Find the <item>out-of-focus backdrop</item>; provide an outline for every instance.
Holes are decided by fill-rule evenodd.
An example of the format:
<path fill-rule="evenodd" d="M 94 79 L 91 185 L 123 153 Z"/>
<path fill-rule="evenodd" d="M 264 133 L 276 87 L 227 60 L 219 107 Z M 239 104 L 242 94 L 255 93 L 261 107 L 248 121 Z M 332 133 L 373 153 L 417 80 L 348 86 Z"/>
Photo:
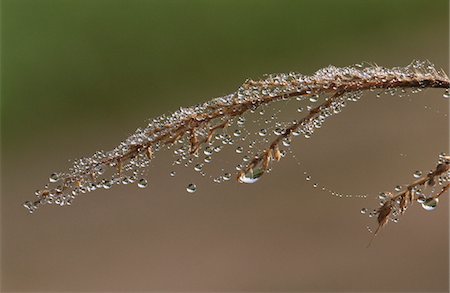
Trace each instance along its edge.
<path fill-rule="evenodd" d="M 291 159 L 282 160 L 269 175 L 253 185 L 203 183 L 193 196 L 185 192 L 186 183 L 199 180 L 197 175 L 180 171 L 176 178 L 169 177 L 170 157 L 160 157 L 152 168 L 163 170 L 149 180 L 149 187 L 142 191 L 135 186 L 121 186 L 108 191 L 101 190 L 76 199 L 72 207 L 46 206 L 33 215 L 28 215 L 21 202 L 33 198 L 34 190 L 43 186 L 51 173 L 71 166 L 68 160 L 91 154 L 98 149 L 109 150 L 152 117 L 232 92 L 247 78 L 257 78 L 266 73 L 297 71 L 307 74 L 330 64 L 342 66 L 370 60 L 384 66 L 405 66 L 414 59 L 428 59 L 448 72 L 449 52 L 449 4 L 446 0 L 315 1 L 196 1 L 2 0 L 1 5 L 1 253 L 1 275 L 2 291 L 259 291 L 417 291 L 426 292 L 449 291 L 448 247 L 448 196 L 444 196 L 437 211 L 426 212 L 417 205 L 410 208 L 398 224 L 389 224 L 369 249 L 365 247 L 370 237 L 365 227 L 375 223 L 359 212 L 362 207 L 377 207 L 376 193 L 413 181 L 412 174 L 417 168 L 425 172 L 434 167 L 438 153 L 448 150 L 448 101 L 442 98 L 443 91 L 431 90 L 405 98 L 369 94 L 329 121 L 309 140 L 294 140 L 292 147 L 301 164 Z M 340 199 L 314 188 L 303 177 L 305 169 L 320 183 L 343 193 L 369 193 L 370 199 Z"/>

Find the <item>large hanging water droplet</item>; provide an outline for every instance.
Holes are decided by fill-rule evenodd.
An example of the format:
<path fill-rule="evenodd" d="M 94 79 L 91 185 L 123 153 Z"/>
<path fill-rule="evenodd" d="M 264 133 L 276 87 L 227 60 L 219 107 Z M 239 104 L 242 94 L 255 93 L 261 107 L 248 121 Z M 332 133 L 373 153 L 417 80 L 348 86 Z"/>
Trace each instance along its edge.
<path fill-rule="evenodd" d="M 49 178 L 49 181 L 53 183 L 58 181 L 59 179 L 59 174 L 55 173 L 52 173 Z"/>
<path fill-rule="evenodd" d="M 148 181 L 145 179 L 143 178 L 139 180 L 138 183 L 138 187 L 141 188 L 146 188 L 148 184 Z"/>
<path fill-rule="evenodd" d="M 186 187 L 187 192 L 192 193 L 196 192 L 197 188 L 197 186 L 195 184 L 191 183 L 187 186 L 187 189 Z"/>
<path fill-rule="evenodd" d="M 439 202 L 439 199 L 437 198 L 429 198 L 425 200 L 426 201 L 422 203 L 422 206 L 425 210 L 430 211 L 435 210 Z"/>
<path fill-rule="evenodd" d="M 243 174 L 239 177 L 239 181 L 242 183 L 247 183 L 249 184 L 254 183 L 259 180 L 264 173 L 264 170 L 262 169 L 258 169 L 254 170 L 251 170 L 245 174 Z"/>

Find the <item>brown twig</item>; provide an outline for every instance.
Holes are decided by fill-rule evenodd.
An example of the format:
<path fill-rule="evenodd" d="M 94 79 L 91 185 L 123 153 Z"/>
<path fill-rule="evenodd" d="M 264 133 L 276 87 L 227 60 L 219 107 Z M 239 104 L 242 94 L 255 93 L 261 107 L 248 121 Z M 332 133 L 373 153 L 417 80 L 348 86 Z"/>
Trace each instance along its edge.
<path fill-rule="evenodd" d="M 308 115 L 299 121 L 292 123 L 282 134 L 277 136 L 271 143 L 269 147 L 265 150 L 263 154 L 258 155 L 249 163 L 245 169 L 240 171 L 237 178 L 239 182 L 246 173 L 250 172 L 254 168 L 262 161 L 264 161 L 263 168 L 264 172 L 268 170 L 272 156 L 278 161 L 279 161 L 281 157 L 279 147 L 280 142 L 284 139 L 291 137 L 292 133 L 297 130 L 305 123 L 309 122 L 315 118 L 321 113 L 323 109 L 327 109 L 335 102 L 337 98 L 341 97 L 344 92 L 343 90 L 336 92 L 322 104 L 310 110 Z"/>

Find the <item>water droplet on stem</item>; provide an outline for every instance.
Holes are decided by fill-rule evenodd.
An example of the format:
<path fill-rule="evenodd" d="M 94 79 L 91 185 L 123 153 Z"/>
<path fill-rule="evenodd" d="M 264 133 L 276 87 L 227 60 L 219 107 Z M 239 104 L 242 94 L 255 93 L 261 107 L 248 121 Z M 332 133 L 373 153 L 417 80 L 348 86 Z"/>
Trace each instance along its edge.
<path fill-rule="evenodd" d="M 139 180 L 138 183 L 138 187 L 141 188 L 146 188 L 148 184 L 148 181 L 145 179 L 143 178 Z"/>
<path fill-rule="evenodd" d="M 258 181 L 264 173 L 264 170 L 259 168 L 259 169 L 254 170 L 250 170 L 250 171 L 244 174 L 243 174 L 239 177 L 239 181 L 242 183 L 252 184 Z"/>
<path fill-rule="evenodd" d="M 439 202 L 439 199 L 437 198 L 427 198 L 422 204 L 422 206 L 425 210 L 430 211 L 434 210 L 436 209 Z"/>
<path fill-rule="evenodd" d="M 49 181 L 53 183 L 58 181 L 59 179 L 59 175 L 56 173 L 52 173 L 49 178 Z"/>

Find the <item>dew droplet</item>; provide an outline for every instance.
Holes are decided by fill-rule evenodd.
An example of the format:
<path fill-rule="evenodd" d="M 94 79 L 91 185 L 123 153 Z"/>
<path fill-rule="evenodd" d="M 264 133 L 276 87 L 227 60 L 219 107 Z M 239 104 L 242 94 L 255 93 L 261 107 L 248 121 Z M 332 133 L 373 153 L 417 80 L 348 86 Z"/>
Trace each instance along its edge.
<path fill-rule="evenodd" d="M 56 173 L 52 173 L 49 178 L 49 181 L 53 183 L 58 181 L 59 179 L 59 175 Z"/>
<path fill-rule="evenodd" d="M 186 187 L 187 192 L 192 193 L 196 192 L 197 186 L 195 184 L 191 183 L 187 186 L 187 189 Z"/>
<path fill-rule="evenodd" d="M 444 98 L 449 99 L 450 97 L 450 90 L 448 89 L 444 92 L 443 96 Z"/>
<path fill-rule="evenodd" d="M 267 135 L 267 130 L 265 129 L 261 129 L 259 132 L 259 136 L 262 136 L 263 137 Z"/>
<path fill-rule="evenodd" d="M 389 196 L 384 192 L 380 192 L 378 196 L 379 200 L 383 201 L 387 199 Z"/>
<path fill-rule="evenodd" d="M 422 176 L 422 172 L 419 170 L 418 170 L 414 172 L 413 177 L 416 178 L 420 178 Z"/>
<path fill-rule="evenodd" d="M 27 201 L 23 203 L 23 206 L 31 213 L 33 212 L 33 208 L 34 206 L 32 202 L 31 201 Z"/>
<path fill-rule="evenodd" d="M 236 147 L 236 151 L 235 149 L 236 153 L 242 153 L 243 151 L 243 147 L 241 146 Z"/>
<path fill-rule="evenodd" d="M 430 211 L 434 210 L 436 209 L 439 202 L 439 199 L 437 198 L 427 198 L 422 204 L 422 206 L 425 210 Z"/>
<path fill-rule="evenodd" d="M 100 175 L 104 174 L 105 170 L 103 167 L 99 166 L 96 170 L 96 172 L 99 176 Z"/>
<path fill-rule="evenodd" d="M 194 170 L 198 172 L 202 171 L 203 167 L 203 164 L 199 163 L 200 164 L 195 165 Z"/>
<path fill-rule="evenodd" d="M 103 183 L 103 188 L 105 189 L 109 189 L 111 188 L 113 184 L 112 181 L 109 180 L 105 180 Z"/>
<path fill-rule="evenodd" d="M 402 188 L 400 185 L 398 185 L 393 189 L 397 192 L 400 192 Z"/>
<path fill-rule="evenodd" d="M 417 202 L 421 204 L 423 204 L 426 200 L 425 196 L 421 195 L 417 197 Z"/>
<path fill-rule="evenodd" d="M 237 129 L 233 132 L 233 134 L 235 137 L 239 137 L 241 134 L 242 133 L 241 130 Z"/>
<path fill-rule="evenodd" d="M 204 154 L 208 156 L 209 156 L 213 154 L 214 148 L 210 146 L 207 146 L 204 150 Z"/>
<path fill-rule="evenodd" d="M 308 181 L 312 180 L 311 179 L 311 175 L 310 177 L 309 175 L 304 178 Z"/>
<path fill-rule="evenodd" d="M 314 103 L 318 101 L 318 96 L 316 95 L 314 95 L 309 98 L 310 102 L 313 102 Z"/>
<path fill-rule="evenodd" d="M 171 171 L 170 174 L 171 177 L 173 177 L 177 174 L 176 173 L 175 171 Z"/>
<path fill-rule="evenodd" d="M 232 175 L 229 173 L 225 173 L 222 178 L 223 178 L 223 180 L 227 181 L 231 179 Z"/>
<path fill-rule="evenodd" d="M 139 180 L 138 183 L 138 187 L 141 188 L 146 188 L 148 184 L 148 181 L 145 179 L 143 178 Z"/>
<path fill-rule="evenodd" d="M 367 208 L 363 208 L 360 210 L 361 214 L 365 214 L 369 211 L 368 210 Z"/>
<path fill-rule="evenodd" d="M 243 174 L 239 177 L 239 181 L 242 183 L 246 183 L 251 184 L 257 182 L 261 177 L 264 173 L 264 170 L 262 169 L 258 169 L 254 170 L 251 170 L 245 174 Z"/>
<path fill-rule="evenodd" d="M 284 131 L 280 128 L 277 128 L 273 131 L 275 135 L 281 135 L 283 132 Z"/>

